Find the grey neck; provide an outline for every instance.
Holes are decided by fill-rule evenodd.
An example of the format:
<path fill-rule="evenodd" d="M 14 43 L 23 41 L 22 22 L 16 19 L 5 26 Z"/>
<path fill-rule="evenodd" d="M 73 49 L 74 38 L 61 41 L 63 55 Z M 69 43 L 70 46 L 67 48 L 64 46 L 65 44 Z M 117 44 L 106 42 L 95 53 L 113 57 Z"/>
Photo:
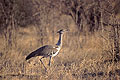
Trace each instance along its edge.
<path fill-rule="evenodd" d="M 63 34 L 59 33 L 59 39 L 56 45 L 61 47 L 62 45 L 62 38 Z"/>

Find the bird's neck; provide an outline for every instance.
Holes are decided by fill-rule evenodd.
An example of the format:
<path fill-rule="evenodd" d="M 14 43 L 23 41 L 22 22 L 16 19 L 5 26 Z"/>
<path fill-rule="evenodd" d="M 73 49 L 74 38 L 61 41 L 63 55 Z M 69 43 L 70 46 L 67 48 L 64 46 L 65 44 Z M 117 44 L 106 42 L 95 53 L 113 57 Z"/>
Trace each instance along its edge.
<path fill-rule="evenodd" d="M 61 47 L 62 45 L 62 40 L 63 34 L 59 34 L 59 39 L 56 45 Z"/>

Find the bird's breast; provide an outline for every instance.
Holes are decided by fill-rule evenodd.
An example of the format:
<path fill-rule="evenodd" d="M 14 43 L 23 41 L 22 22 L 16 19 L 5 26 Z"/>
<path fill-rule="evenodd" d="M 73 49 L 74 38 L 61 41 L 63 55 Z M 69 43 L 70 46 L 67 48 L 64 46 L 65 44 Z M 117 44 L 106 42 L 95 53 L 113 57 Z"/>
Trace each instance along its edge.
<path fill-rule="evenodd" d="M 61 48 L 59 47 L 55 48 L 58 50 L 52 55 L 52 57 L 56 56 L 59 52 Z"/>

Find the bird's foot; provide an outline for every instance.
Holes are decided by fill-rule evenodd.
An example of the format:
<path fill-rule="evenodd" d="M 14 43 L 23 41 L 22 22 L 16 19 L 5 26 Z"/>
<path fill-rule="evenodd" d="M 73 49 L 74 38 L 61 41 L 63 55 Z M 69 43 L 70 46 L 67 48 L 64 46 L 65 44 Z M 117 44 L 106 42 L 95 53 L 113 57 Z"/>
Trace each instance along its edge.
<path fill-rule="evenodd" d="M 47 68 L 45 68 L 45 72 L 47 72 Z"/>

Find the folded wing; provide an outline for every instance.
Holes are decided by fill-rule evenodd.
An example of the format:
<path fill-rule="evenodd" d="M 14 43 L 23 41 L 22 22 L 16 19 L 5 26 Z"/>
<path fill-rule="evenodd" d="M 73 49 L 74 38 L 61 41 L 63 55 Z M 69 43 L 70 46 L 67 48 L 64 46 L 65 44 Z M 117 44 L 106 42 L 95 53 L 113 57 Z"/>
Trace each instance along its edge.
<path fill-rule="evenodd" d="M 56 51 L 57 53 L 57 49 L 50 45 L 46 45 L 42 47 L 41 47 L 29 54 L 26 58 L 26 60 L 27 60 L 33 57 L 40 56 L 47 57 L 55 53 Z"/>

